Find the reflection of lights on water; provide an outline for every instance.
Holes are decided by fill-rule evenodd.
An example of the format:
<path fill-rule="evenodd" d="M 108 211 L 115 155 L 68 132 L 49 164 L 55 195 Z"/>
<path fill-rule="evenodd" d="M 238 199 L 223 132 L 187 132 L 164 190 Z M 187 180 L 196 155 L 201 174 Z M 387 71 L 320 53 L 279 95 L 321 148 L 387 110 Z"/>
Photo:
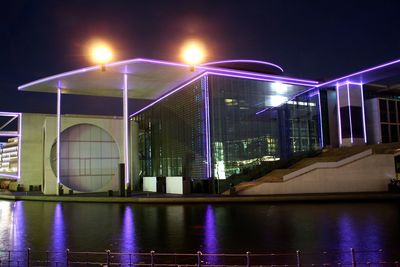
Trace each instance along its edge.
<path fill-rule="evenodd" d="M 204 231 L 205 238 L 204 243 L 205 253 L 214 254 L 218 252 L 218 246 L 217 235 L 216 226 L 215 211 L 212 205 L 208 205 L 206 209 L 205 218 L 205 227 Z M 208 256 L 207 258 L 206 256 L 206 261 L 211 264 L 217 264 L 218 262 L 218 258 L 212 256 Z"/>
<path fill-rule="evenodd" d="M 121 243 L 120 249 L 122 253 L 132 253 L 137 252 L 136 243 L 135 227 L 134 216 L 132 209 L 130 206 L 126 206 L 124 210 L 124 214 L 123 215 L 121 235 L 120 237 Z M 129 258 L 129 255 L 121 255 L 121 261 L 124 262 L 136 262 L 137 258 L 133 256 Z"/>
<path fill-rule="evenodd" d="M 52 240 L 53 244 L 51 249 L 54 251 L 61 251 L 59 252 L 65 251 L 66 247 L 65 232 L 65 226 L 64 219 L 63 208 L 61 203 L 57 203 L 54 210 L 53 223 L 53 227 Z M 57 261 L 61 261 L 63 255 L 59 255 L 57 254 L 53 256 L 55 256 Z"/>

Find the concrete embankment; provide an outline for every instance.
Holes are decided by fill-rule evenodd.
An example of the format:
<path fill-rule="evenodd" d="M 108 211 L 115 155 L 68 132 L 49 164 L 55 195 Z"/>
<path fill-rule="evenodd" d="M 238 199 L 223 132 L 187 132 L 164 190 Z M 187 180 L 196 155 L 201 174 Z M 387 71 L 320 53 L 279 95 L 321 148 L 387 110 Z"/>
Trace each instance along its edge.
<path fill-rule="evenodd" d="M 300 194 L 292 195 L 236 196 L 204 195 L 175 196 L 173 195 L 142 195 L 130 197 L 119 197 L 71 195 L 61 196 L 47 196 L 41 195 L 37 196 L 5 193 L 4 192 L 0 194 L 0 200 L 20 201 L 18 200 L 30 201 L 70 202 L 99 203 L 126 203 L 149 204 L 177 204 L 212 203 L 255 203 L 264 202 L 268 203 L 281 202 L 324 202 L 347 201 L 391 201 L 400 199 L 400 193 L 354 193 L 326 194 Z"/>

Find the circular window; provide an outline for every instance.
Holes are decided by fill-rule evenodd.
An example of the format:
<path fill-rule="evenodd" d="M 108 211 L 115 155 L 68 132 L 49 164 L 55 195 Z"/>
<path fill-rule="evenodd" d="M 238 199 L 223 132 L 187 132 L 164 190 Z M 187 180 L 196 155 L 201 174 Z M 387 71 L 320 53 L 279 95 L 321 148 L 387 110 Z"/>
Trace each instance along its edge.
<path fill-rule="evenodd" d="M 119 161 L 119 155 L 117 145 L 109 133 L 99 127 L 89 124 L 79 124 L 68 128 L 60 134 L 60 182 L 71 189 L 83 192 L 91 192 L 99 190 L 111 184 L 113 178 L 117 172 Z M 54 143 L 51 150 L 51 166 L 54 173 L 56 173 L 56 143 Z"/>

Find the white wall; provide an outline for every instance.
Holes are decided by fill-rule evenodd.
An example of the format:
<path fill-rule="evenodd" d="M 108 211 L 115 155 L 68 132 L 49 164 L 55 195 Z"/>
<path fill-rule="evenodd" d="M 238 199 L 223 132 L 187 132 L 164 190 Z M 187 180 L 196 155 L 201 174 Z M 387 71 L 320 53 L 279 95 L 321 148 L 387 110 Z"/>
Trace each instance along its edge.
<path fill-rule="evenodd" d="M 22 116 L 22 131 L 21 154 L 21 179 L 19 183 L 23 184 L 28 191 L 30 185 L 42 185 L 45 194 L 56 194 L 57 188 L 56 177 L 51 167 L 50 154 L 52 145 L 56 142 L 57 130 L 56 124 L 57 120 L 56 115 L 25 113 Z M 74 125 L 84 123 L 95 125 L 103 129 L 109 133 L 115 141 L 119 149 L 118 153 L 121 161 L 123 160 L 123 138 L 122 119 L 120 118 L 97 116 L 63 115 L 61 123 L 61 131 Z M 109 189 L 118 190 L 118 179 L 117 175 L 112 182 L 103 188 L 97 191 L 105 191 Z"/>
<path fill-rule="evenodd" d="M 183 177 L 166 177 L 166 193 L 177 194 L 183 194 Z"/>
<path fill-rule="evenodd" d="M 347 192 L 368 192 L 387 191 L 387 186 L 390 179 L 395 177 L 394 155 L 390 154 L 373 154 L 349 163 L 337 168 L 325 168 L 315 169 L 284 182 L 264 183 L 240 191 L 238 194 L 243 195 L 257 195 L 280 194 L 320 193 Z"/>
<path fill-rule="evenodd" d="M 157 178 L 155 177 L 143 177 L 143 192 L 157 192 Z"/>

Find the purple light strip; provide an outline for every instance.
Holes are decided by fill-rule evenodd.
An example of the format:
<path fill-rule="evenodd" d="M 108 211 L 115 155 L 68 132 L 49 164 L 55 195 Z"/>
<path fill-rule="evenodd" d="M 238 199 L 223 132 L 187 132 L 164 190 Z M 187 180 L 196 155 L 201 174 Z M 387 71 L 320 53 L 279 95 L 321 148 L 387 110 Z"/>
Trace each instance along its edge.
<path fill-rule="evenodd" d="M 320 92 L 319 89 L 317 94 L 318 96 L 319 115 L 320 125 L 320 133 L 321 137 L 320 142 L 321 140 L 320 144 L 322 149 L 324 147 L 323 132 L 322 120 L 321 103 L 321 99 Z"/>
<path fill-rule="evenodd" d="M 16 179 L 20 179 L 21 177 L 21 156 L 22 126 L 22 113 L 8 112 L 0 112 L 0 116 L 7 117 L 14 117 L 9 122 L 13 121 L 15 117 L 16 118 L 18 119 L 18 130 L 16 131 L 0 131 L 0 136 L 9 137 L 18 137 L 18 167 L 17 175 L 8 174 L 2 173 L 0 173 L 0 177 L 8 177 Z"/>
<path fill-rule="evenodd" d="M 18 119 L 18 168 L 18 175 L 17 179 L 20 179 L 21 177 L 21 166 L 22 148 L 22 113 L 20 113 Z"/>
<path fill-rule="evenodd" d="M 16 179 L 20 179 L 21 178 L 17 175 L 6 174 L 0 173 L 0 177 L 8 177 Z"/>
<path fill-rule="evenodd" d="M 125 173 L 125 181 L 126 185 L 128 185 L 130 181 L 130 173 L 129 154 L 128 133 L 128 74 L 125 73 L 124 76 L 123 100 L 123 114 L 124 134 L 124 153 Z"/>
<path fill-rule="evenodd" d="M 329 81 L 324 83 L 319 84 L 315 87 L 320 87 L 333 83 L 341 81 L 341 80 L 350 78 L 353 76 L 359 75 L 362 74 L 375 70 L 382 68 L 399 63 L 400 63 L 400 59 L 399 59 L 389 62 L 373 67 L 367 69 L 351 74 L 338 78 Z"/>
<path fill-rule="evenodd" d="M 215 71 L 207 71 L 207 74 L 236 78 L 250 79 L 252 80 L 265 81 L 280 82 L 286 84 L 298 85 L 305 86 L 314 86 L 307 83 L 297 82 L 291 82 L 284 80 L 282 80 L 282 77 L 278 76 L 272 76 L 268 77 L 264 76 L 265 77 L 259 77 L 251 75 L 243 74 L 241 71 L 240 73 L 234 72 L 235 73 L 229 72 L 230 73 L 223 71 L 225 72 Z"/>
<path fill-rule="evenodd" d="M 362 110 L 363 124 L 364 138 L 364 142 L 367 143 L 367 139 L 366 126 L 365 109 L 364 104 L 363 85 L 364 84 L 360 84 L 360 88 L 362 101 Z"/>
<path fill-rule="evenodd" d="M 246 77 L 249 79 L 253 79 L 260 78 L 264 80 L 280 81 L 283 83 L 296 84 L 308 86 L 315 86 L 319 83 L 317 81 L 313 81 L 309 80 L 294 78 L 287 77 L 275 75 L 261 74 L 251 72 L 234 70 L 225 69 L 212 67 L 204 67 L 202 68 L 208 71 L 208 72 L 212 72 L 217 74 L 219 75 L 226 74 L 239 75 L 242 77 Z M 200 68 L 202 67 L 197 67 Z"/>
<path fill-rule="evenodd" d="M 312 88 L 310 88 L 294 96 L 290 99 L 288 99 L 288 101 L 292 100 L 298 96 L 302 94 L 310 91 L 316 88 L 320 88 L 328 85 L 333 83 L 337 83 L 336 84 L 337 87 L 339 81 L 350 78 L 354 76 L 366 73 L 375 70 L 382 68 L 399 63 L 400 63 L 400 59 L 399 59 L 386 63 L 373 67 L 367 69 L 348 75 L 341 77 L 322 83 L 316 85 Z M 267 108 L 255 113 L 258 115 L 272 108 Z M 358 84 L 355 82 L 351 82 L 351 84 Z M 347 82 L 348 81 L 344 82 L 347 83 Z M 362 82 L 363 81 L 359 82 L 362 83 Z M 281 105 L 277 106 L 278 107 Z"/>
<path fill-rule="evenodd" d="M 338 120 L 339 139 L 340 146 L 343 142 L 342 135 L 341 118 L 340 108 L 339 91 L 339 85 L 337 82 L 336 88 L 337 104 Z"/>
<path fill-rule="evenodd" d="M 294 82 L 298 83 L 302 83 L 308 86 L 314 86 L 319 83 L 316 81 L 301 79 L 272 75 L 255 73 L 243 71 L 238 71 L 226 69 L 212 67 L 202 66 L 200 65 L 195 68 L 199 70 L 210 71 L 237 74 L 252 77 L 257 77 L 276 80 L 284 81 L 288 83 Z M 87 72 L 95 71 L 99 70 L 102 66 L 92 66 L 84 68 L 55 75 L 51 76 L 41 79 L 19 86 L 17 90 L 23 90 L 24 88 L 53 80 L 56 80 L 70 76 Z M 123 65 L 141 62 L 148 63 L 163 65 L 179 67 L 186 68 L 190 68 L 190 65 L 186 64 L 165 61 L 159 60 L 149 59 L 137 58 L 128 60 L 115 62 L 104 65 L 108 68 L 120 66 Z"/>
<path fill-rule="evenodd" d="M 210 119 L 209 108 L 209 92 L 208 81 L 208 77 L 207 75 L 203 77 L 204 84 L 204 92 L 205 112 L 205 120 L 206 148 L 206 164 L 207 178 L 211 178 L 211 164 L 212 164 L 211 160 L 210 135 L 210 124 L 209 117 Z"/>
<path fill-rule="evenodd" d="M 58 185 L 60 182 L 60 141 L 61 121 L 61 89 L 59 86 L 57 89 L 57 140 L 56 144 L 57 152 L 57 160 L 56 158 L 57 168 L 56 172 L 57 178 L 56 176 L 57 184 L 56 193 L 58 196 Z"/>
<path fill-rule="evenodd" d="M 203 66 L 207 66 L 215 64 L 234 63 L 253 63 L 267 65 L 277 68 L 283 72 L 284 72 L 283 68 L 280 66 L 276 64 L 269 62 L 256 60 L 242 59 L 237 59 L 233 60 L 227 60 L 208 62 L 200 65 Z"/>
<path fill-rule="evenodd" d="M 353 136 L 352 121 L 351 110 L 351 106 L 349 90 L 349 85 L 347 82 L 347 92 L 348 104 L 349 114 L 350 130 L 350 137 L 351 143 L 352 145 L 354 141 Z"/>
<path fill-rule="evenodd" d="M 156 100 L 138 111 L 132 114 L 130 117 L 133 117 L 147 109 L 171 95 L 197 80 L 206 75 L 206 72 L 204 72 L 185 83 L 173 90 L 161 97 Z"/>

